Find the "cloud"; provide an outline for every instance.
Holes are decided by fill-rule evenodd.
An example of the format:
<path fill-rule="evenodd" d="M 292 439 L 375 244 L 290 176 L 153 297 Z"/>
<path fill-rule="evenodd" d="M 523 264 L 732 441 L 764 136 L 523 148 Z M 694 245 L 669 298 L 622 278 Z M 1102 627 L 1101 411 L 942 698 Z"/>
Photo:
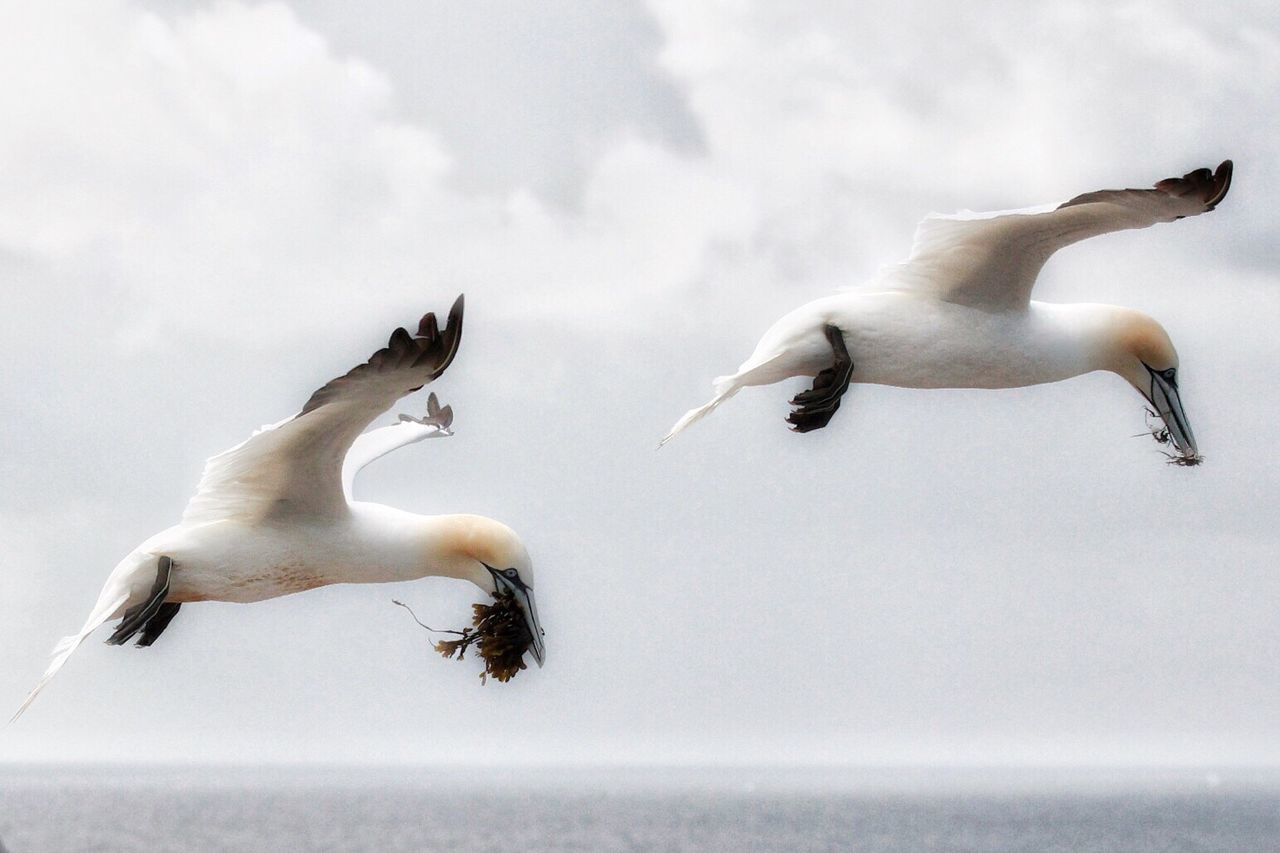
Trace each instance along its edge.
<path fill-rule="evenodd" d="M 690 155 L 638 137 L 624 138 L 590 167 L 580 212 L 548 204 L 524 187 L 498 194 L 460 191 L 451 184 L 452 158 L 432 131 L 402 118 L 389 79 L 360 59 L 338 57 L 284 5 L 227 3 L 167 17 L 121 4 L 103 5 L 63 26 L 56 10 L 27 12 L 34 42 L 58 49 L 5 55 L 15 119 L 25 130 L 0 142 L 14 179 L 0 206 L 0 252 L 34 269 L 65 294 L 76 293 L 111 312 L 117 345 L 154 349 L 166 335 L 198 333 L 246 343 L 268 334 L 296 338 L 400 311 L 420 310 L 425 294 L 466 290 L 491 299 L 499 314 L 521 322 L 545 318 L 589 328 L 608 318 L 629 325 L 638 306 L 646 315 L 699 274 L 718 242 L 741 242 L 739 193 Z M 67 68 L 49 57 L 71 57 Z"/>
<path fill-rule="evenodd" d="M 111 296 L 119 342 L 146 347 L 165 329 L 247 339 L 267 334 L 322 333 L 360 317 L 371 322 L 422 305 L 423 294 L 467 290 L 489 299 L 506 319 L 640 329 L 717 290 L 704 309 L 756 328 L 774 307 L 858 281 L 906 252 L 913 222 L 930 207 L 1007 207 L 1039 202 L 1119 181 L 1148 181 L 1238 148 L 1243 117 L 1259 114 L 1280 73 L 1274 35 L 1260 28 L 1206 28 L 1176 10 L 1129 4 L 1097 19 L 1064 9 L 1032 13 L 1010 5 L 978 34 L 960 13 L 918 7 L 874 20 L 819 6 L 793 19 L 753 6 L 656 4 L 667 74 L 683 87 L 704 142 L 692 149 L 624 133 L 588 163 L 558 164 L 581 172 L 582 203 L 566 209 L 525 188 L 467 192 L 452 181 L 455 158 L 432 129 L 405 118 L 393 81 L 364 58 L 340 56 L 285 5 L 224 3 L 184 14 L 158 14 L 115 2 L 69 17 L 52 8 L 26 11 L 32 43 L 59 48 L 6 51 L 5 72 L 13 82 L 4 105 L 23 132 L 0 141 L 12 177 L 0 210 L 0 251 L 46 268 L 60 287 Z"/>
<path fill-rule="evenodd" d="M 1139 182 L 1228 155 L 1247 162 L 1251 180 L 1275 183 L 1270 158 L 1248 156 L 1267 145 L 1265 99 L 1280 76 L 1275 31 L 1187 4 L 1057 5 L 1030 7 L 1008 4 L 947 8 L 929 3 L 894 4 L 892 12 L 855 12 L 839 6 L 812 3 L 783 13 L 761 4 L 687 4 L 658 2 L 653 4 L 669 40 L 662 58 L 673 75 L 684 82 L 715 161 L 731 163 L 739 176 L 767 185 L 770 199 L 806 198 L 789 209 L 825 211 L 838 189 L 891 207 L 879 215 L 916 217 L 932 205 L 996 209 L 1025 206 L 1124 181 Z M 854 202 L 847 222 L 850 239 L 875 237 L 876 208 Z M 873 250 L 879 239 L 870 239 L 857 250 Z"/>

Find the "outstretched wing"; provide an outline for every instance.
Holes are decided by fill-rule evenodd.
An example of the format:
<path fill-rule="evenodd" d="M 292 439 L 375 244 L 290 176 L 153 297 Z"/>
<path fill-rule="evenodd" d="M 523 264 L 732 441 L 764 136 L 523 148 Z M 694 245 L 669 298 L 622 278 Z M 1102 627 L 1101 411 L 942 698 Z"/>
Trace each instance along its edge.
<path fill-rule="evenodd" d="M 445 328 L 440 331 L 434 313 L 424 315 L 415 336 L 398 327 L 385 347 L 346 374 L 325 384 L 311 396 L 298 415 L 261 429 L 243 443 L 208 460 L 196 493 L 188 504 L 182 522 L 197 523 L 232 518 L 252 522 L 270 518 L 332 518 L 348 512 L 342 486 L 342 466 L 349 447 L 371 421 L 401 398 L 437 378 L 450 365 L 460 345 L 464 300 L 460 295 L 450 310 Z"/>
<path fill-rule="evenodd" d="M 433 392 L 428 396 L 426 417 L 418 418 L 402 413 L 398 417 L 397 423 L 363 433 L 356 438 L 346 454 L 342 467 L 342 485 L 345 498 L 349 501 L 353 499 L 352 488 L 356 474 L 369 463 L 399 448 L 429 438 L 453 436 L 450 428 L 453 418 L 452 406 L 440 407 L 437 396 Z"/>
<path fill-rule="evenodd" d="M 1080 195 L 1056 207 L 982 214 L 930 215 L 918 225 L 912 251 L 906 262 L 886 269 L 882 279 L 895 288 L 923 291 L 949 302 L 998 310 L 1027 306 L 1039 270 L 1054 252 L 1076 242 L 1113 231 L 1142 228 L 1210 211 L 1228 194 L 1233 162 L 1226 160 L 1213 172 L 1204 167 L 1178 178 L 1163 179 L 1152 189 L 1103 190 Z"/>

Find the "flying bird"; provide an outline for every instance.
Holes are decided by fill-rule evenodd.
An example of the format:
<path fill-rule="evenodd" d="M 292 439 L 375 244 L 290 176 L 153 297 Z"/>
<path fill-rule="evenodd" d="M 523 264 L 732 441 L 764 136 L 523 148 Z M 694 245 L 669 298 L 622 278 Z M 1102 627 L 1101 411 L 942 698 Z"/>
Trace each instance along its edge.
<path fill-rule="evenodd" d="M 1114 372 L 1131 384 L 1165 423 L 1157 438 L 1173 442 L 1175 463 L 1196 464 L 1201 457 L 1179 393 L 1178 357 L 1168 334 L 1155 319 L 1130 308 L 1098 304 L 1051 304 L 1030 299 L 1038 274 L 1053 252 L 1077 242 L 1113 231 L 1143 228 L 1211 211 L 1228 194 L 1233 164 L 1227 159 L 1214 171 L 1204 168 L 1158 182 L 1153 189 L 1104 190 L 1085 193 L 1055 207 L 985 213 L 927 216 L 918 226 L 908 260 L 885 268 L 865 288 L 817 299 L 787 314 L 769 329 L 735 374 L 714 379 L 714 397 L 686 413 L 660 442 L 660 447 L 745 387 L 772 384 L 792 377 L 813 376 L 813 386 L 793 397 L 788 421 L 795 432 L 814 431 L 829 424 L 851 382 L 918 388 L 1010 388 L 1057 381 L 1099 370 Z"/>
<path fill-rule="evenodd" d="M 438 575 L 464 580 L 492 593 L 510 593 L 531 635 L 530 653 L 541 667 L 546 655 L 534 599 L 532 566 L 525 546 L 511 528 L 477 515 L 422 516 L 379 504 L 352 500 L 351 485 L 357 471 L 380 456 L 417 441 L 451 434 L 452 409 L 430 394 L 425 418 L 401 414 L 397 423 L 364 433 L 372 421 L 402 397 L 437 379 L 455 358 L 461 339 L 464 299 L 458 296 L 441 331 L 432 312 L 422 317 L 415 336 L 400 327 L 366 362 L 315 390 L 297 415 L 260 429 L 244 442 L 208 460 L 197 489 L 179 523 L 146 540 L 113 569 L 81 630 L 56 644 L 46 672 L 14 715 L 16 720 L 86 638 L 106 621 L 121 619 L 106 643 L 120 645 L 137 636 L 137 646 L 151 646 L 186 603 L 205 601 L 255 602 L 331 584 L 393 582 Z"/>

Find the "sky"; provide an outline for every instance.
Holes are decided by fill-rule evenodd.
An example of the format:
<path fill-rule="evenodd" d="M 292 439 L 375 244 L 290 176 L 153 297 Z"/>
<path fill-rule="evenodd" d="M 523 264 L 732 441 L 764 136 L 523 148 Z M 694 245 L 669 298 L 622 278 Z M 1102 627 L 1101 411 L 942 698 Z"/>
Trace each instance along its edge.
<path fill-rule="evenodd" d="M 1269 2 L 771 4 L 767 2 L 385 2 L 375 12 L 338 2 L 103 2 L 12 4 L 0 35 L 0 292 L 3 440 L 0 539 L 0 702 L 15 708 L 43 670 L 50 646 L 81 624 L 110 568 L 137 543 L 177 520 L 207 457 L 297 410 L 315 388 L 367 357 L 392 330 L 467 293 L 467 326 L 460 357 L 432 389 L 456 409 L 455 437 L 402 449 L 364 471 L 356 495 L 422 513 L 482 512 L 517 529 L 534 559 L 548 665 L 482 687 L 473 661 L 444 661 L 392 598 L 405 599 L 427 623 L 464 624 L 478 591 L 440 578 L 393 586 L 336 586 L 258 604 L 191 604 L 148 651 L 87 642 L 20 721 L 0 731 L 0 761 L 912 765 L 1273 764 L 1280 761 L 1280 532 L 1275 523 L 1280 477 L 1268 440 L 1280 417 L 1273 367 L 1280 359 L 1280 245 L 1266 199 L 1280 195 L 1280 20 Z M 827 430 L 796 436 L 782 421 L 801 382 L 746 391 L 659 452 L 656 439 L 742 360 L 777 316 L 906 257 L 914 225 L 926 212 L 1027 207 L 1106 187 L 1141 186 L 1231 157 L 1237 166 L 1230 196 L 1212 215 L 1078 244 L 1045 267 L 1037 298 L 1131 305 L 1161 320 L 1180 350 L 1183 399 L 1206 462 L 1191 470 L 1168 465 L 1144 432 L 1143 403 L 1118 377 L 1100 374 L 1014 391 L 918 391 L 859 385 Z"/>

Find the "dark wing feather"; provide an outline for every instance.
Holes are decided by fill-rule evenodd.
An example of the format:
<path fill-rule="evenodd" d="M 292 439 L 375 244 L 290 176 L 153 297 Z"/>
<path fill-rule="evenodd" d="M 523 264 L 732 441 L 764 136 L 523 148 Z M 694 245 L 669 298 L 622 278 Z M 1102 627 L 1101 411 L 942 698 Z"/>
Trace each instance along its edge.
<path fill-rule="evenodd" d="M 330 381 L 313 393 L 302 408 L 300 415 L 305 415 L 349 393 L 362 383 L 371 388 L 374 375 L 403 377 L 405 381 L 398 383 L 378 383 L 379 390 L 400 388 L 400 394 L 387 402 L 388 407 L 400 396 L 417 390 L 443 373 L 455 357 L 461 340 L 464 298 L 460 295 L 450 310 L 444 333 L 440 332 L 434 313 L 427 313 L 420 321 L 417 336 L 412 336 L 403 328 L 396 328 L 386 346 L 373 354 L 366 363 L 357 366 L 342 376 Z"/>
<path fill-rule="evenodd" d="M 890 285 L 905 290 L 921 291 L 947 301 L 987 309 L 1008 310 L 1026 306 L 1041 268 L 1053 253 L 1076 242 L 1113 231 L 1143 228 L 1211 211 L 1223 200 L 1230 186 L 1233 164 L 1227 159 L 1213 172 L 1204 168 L 1158 182 L 1153 189 L 1103 190 L 1082 194 L 1053 209 L 1012 211 L 990 214 L 931 215 L 919 224 L 909 260 L 884 271 Z"/>
<path fill-rule="evenodd" d="M 342 376 L 331 380 L 311 395 L 297 416 L 262 430 L 242 444 L 208 460 L 198 490 L 187 506 L 183 522 L 211 521 L 232 518 L 251 522 L 302 515 L 313 518 L 332 517 L 348 512 L 341 479 L 342 463 L 350 445 L 371 421 L 401 398 L 439 377 L 456 356 L 461 340 L 464 300 L 460 295 L 450 310 L 444 330 L 430 312 L 421 319 L 416 336 L 399 327 L 392 334 L 386 346 Z"/>
<path fill-rule="evenodd" d="M 425 424 L 434 425 L 446 430 L 451 426 L 453 419 L 453 412 L 451 406 L 447 405 L 441 408 L 437 397 L 433 391 L 429 396 L 427 404 L 427 416 L 420 421 Z"/>
<path fill-rule="evenodd" d="M 1174 177 L 1161 180 L 1150 189 L 1101 190 L 1079 195 L 1058 206 L 1058 210 L 1079 205 L 1093 203 L 1136 204 L 1147 200 L 1158 201 L 1161 195 L 1198 203 L 1198 208 L 1189 213 L 1178 213 L 1175 218 L 1211 211 L 1224 199 L 1230 187 L 1233 170 L 1233 161 L 1227 160 L 1221 163 L 1215 172 L 1205 168 L 1196 169 L 1179 178 Z"/>

